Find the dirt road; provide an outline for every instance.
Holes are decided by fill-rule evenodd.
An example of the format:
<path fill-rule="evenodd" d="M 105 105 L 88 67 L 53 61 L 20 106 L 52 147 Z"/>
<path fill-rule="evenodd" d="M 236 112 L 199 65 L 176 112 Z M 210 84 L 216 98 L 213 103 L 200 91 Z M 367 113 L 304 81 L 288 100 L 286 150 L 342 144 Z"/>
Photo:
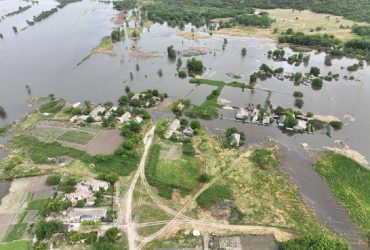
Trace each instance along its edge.
<path fill-rule="evenodd" d="M 145 146 L 143 155 L 138 168 L 134 176 L 130 186 L 126 194 L 126 200 L 125 219 L 126 223 L 127 235 L 129 247 L 130 250 L 135 250 L 136 248 L 136 244 L 135 242 L 138 237 L 134 224 L 132 220 L 132 202 L 134 189 L 141 172 L 144 168 L 147 155 L 153 139 L 155 128 L 155 126 L 153 126 L 150 131 L 146 134 L 143 140 Z"/>

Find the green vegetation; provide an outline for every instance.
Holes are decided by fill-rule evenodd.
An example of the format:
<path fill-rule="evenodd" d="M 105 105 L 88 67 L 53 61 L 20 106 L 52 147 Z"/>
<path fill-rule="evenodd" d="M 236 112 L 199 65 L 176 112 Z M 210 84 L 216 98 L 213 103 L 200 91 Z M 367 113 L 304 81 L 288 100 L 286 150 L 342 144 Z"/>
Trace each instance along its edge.
<path fill-rule="evenodd" d="M 48 185 L 58 185 L 60 183 L 61 177 L 58 175 L 49 175 L 46 181 L 47 186 Z"/>
<path fill-rule="evenodd" d="M 299 98 L 296 98 L 294 104 L 294 106 L 300 109 L 303 107 L 304 103 L 303 99 Z"/>
<path fill-rule="evenodd" d="M 42 199 L 30 201 L 27 206 L 26 210 L 37 210 L 41 211 L 46 208 L 49 202 L 49 200 L 47 197 L 46 199 Z"/>
<path fill-rule="evenodd" d="M 62 110 L 65 105 L 65 101 L 61 99 L 62 100 L 54 100 L 44 104 L 40 106 L 39 111 L 42 113 L 49 113 L 54 114 Z"/>
<path fill-rule="evenodd" d="M 10 229 L 5 236 L 4 240 L 2 241 L 7 242 L 8 242 L 22 239 L 28 225 L 27 223 L 19 223 L 14 225 L 10 228 Z M 1 246 L 0 248 L 1 250 Z"/>
<path fill-rule="evenodd" d="M 91 140 L 94 138 L 94 134 L 89 133 L 80 131 L 69 130 L 57 138 L 57 140 L 66 142 L 79 144 L 81 145 L 85 145 Z"/>
<path fill-rule="evenodd" d="M 261 169 L 276 168 L 278 165 L 278 161 L 275 157 L 272 151 L 267 149 L 255 149 L 250 159 L 256 167 L 260 168 Z"/>
<path fill-rule="evenodd" d="M 370 190 L 370 171 L 355 161 L 345 156 L 332 153 L 326 153 L 315 166 L 316 171 L 321 175 L 337 198 L 342 205 L 348 210 L 351 217 L 362 229 L 368 236 L 370 233 L 370 198 L 369 194 Z"/>
<path fill-rule="evenodd" d="M 298 238 L 293 239 L 286 242 L 279 243 L 279 250 L 297 250 L 301 249 L 320 250 L 330 250 L 334 249 L 339 250 L 349 250 L 351 249 L 348 243 L 334 236 L 328 234 L 320 233 L 316 233 L 314 234 L 310 234 L 302 236 Z"/>
<path fill-rule="evenodd" d="M 343 124 L 341 121 L 332 121 L 329 123 L 331 127 L 332 126 L 335 130 L 338 130 L 342 128 Z"/>
<path fill-rule="evenodd" d="M 123 233 L 117 228 L 111 228 L 106 231 L 104 236 L 99 238 L 98 242 L 94 244 L 93 250 L 97 250 L 126 250 L 128 249 L 126 241 L 123 236 Z"/>
<path fill-rule="evenodd" d="M 322 88 L 323 84 L 323 82 L 321 78 L 317 78 L 313 80 L 312 83 L 312 87 L 313 89 L 318 90 Z"/>
<path fill-rule="evenodd" d="M 238 132 L 238 130 L 234 127 L 230 128 L 229 127 L 226 131 L 226 140 L 225 147 L 238 147 L 244 144 L 245 138 L 245 134 L 242 132 Z M 238 145 L 237 146 L 237 142 L 233 140 L 233 134 L 234 134 L 236 133 L 240 134 L 240 141 Z"/>
<path fill-rule="evenodd" d="M 8 13 L 4 15 L 4 17 L 8 17 L 12 16 L 17 15 L 31 8 L 32 6 L 33 5 L 29 5 L 22 7 L 23 6 L 19 6 L 18 10 L 11 12 Z"/>
<path fill-rule="evenodd" d="M 234 18 L 225 22 L 221 21 L 220 20 L 219 27 L 220 28 L 229 28 L 238 25 L 247 26 L 251 26 L 263 28 L 267 28 L 271 26 L 271 25 L 274 20 L 270 18 L 269 17 L 267 12 L 262 12 L 261 14 L 257 15 L 246 14 L 237 16 Z"/>
<path fill-rule="evenodd" d="M 177 55 L 176 52 L 176 51 L 173 47 L 173 45 L 172 45 L 168 47 L 167 48 L 168 57 L 173 60 L 175 60 Z"/>
<path fill-rule="evenodd" d="M 53 234 L 63 232 L 63 224 L 62 222 L 57 220 L 53 220 L 47 221 L 42 220 L 38 222 L 35 227 L 35 233 L 37 237 L 38 240 L 49 239 L 50 239 Z"/>
<path fill-rule="evenodd" d="M 197 117 L 205 119 L 212 119 L 217 117 L 218 113 L 217 109 L 219 106 L 217 102 L 219 96 L 224 86 L 236 87 L 244 89 L 245 88 L 252 88 L 252 85 L 247 85 L 243 83 L 238 82 L 234 82 L 226 83 L 222 81 L 205 79 L 197 79 L 193 78 L 188 82 L 195 84 L 204 84 L 217 87 L 216 89 L 212 91 L 205 101 L 199 106 L 195 105 L 188 107 L 185 113 L 187 116 L 195 118 Z"/>
<path fill-rule="evenodd" d="M 15 241 L 4 243 L 0 243 L 0 250 L 29 250 L 31 249 L 31 245 L 29 241 L 23 240 L 18 240 L 20 241 Z"/>
<path fill-rule="evenodd" d="M 0 127 L 0 137 L 5 135 L 11 127 L 11 125 L 7 125 Z"/>
<path fill-rule="evenodd" d="M 354 25 L 352 28 L 352 32 L 353 32 L 358 35 L 360 36 L 369 37 L 370 37 L 370 26 Z"/>
<path fill-rule="evenodd" d="M 201 194 L 196 200 L 198 205 L 204 209 L 208 209 L 210 206 L 215 205 L 219 202 L 226 199 L 229 200 L 233 200 L 233 194 L 231 190 L 226 186 L 220 185 L 213 185 L 210 187 Z"/>
<path fill-rule="evenodd" d="M 160 145 L 156 144 L 151 147 L 145 170 L 146 176 L 150 185 L 155 186 L 158 190 L 158 194 L 168 199 L 171 199 L 173 189 L 179 189 L 182 195 L 185 195 L 192 191 L 196 186 L 199 173 L 199 163 L 194 157 L 194 150 L 190 141 L 182 143 L 182 152 L 178 149 L 179 143 L 172 143 L 168 144 L 164 142 Z M 179 154 L 179 157 L 173 156 L 165 157 L 161 156 L 161 152 L 170 150 L 171 151 L 180 151 L 180 152 L 173 154 Z"/>
<path fill-rule="evenodd" d="M 193 59 L 187 61 L 187 68 L 190 73 L 202 73 L 204 68 L 203 62 L 200 60 L 198 60 L 194 58 L 191 58 Z"/>
<path fill-rule="evenodd" d="M 137 3 L 137 1 L 135 0 L 121 0 L 119 1 L 113 1 L 113 5 L 114 9 L 118 10 L 119 11 L 123 10 L 127 10 L 135 8 L 135 7 Z"/>
<path fill-rule="evenodd" d="M 116 28 L 118 29 L 113 30 L 111 33 L 111 38 L 112 42 L 118 42 L 122 40 L 124 38 L 125 34 L 124 29 Z"/>
<path fill-rule="evenodd" d="M 33 21 L 31 22 L 29 21 L 28 23 L 31 25 L 35 24 L 34 23 L 42 21 L 42 20 L 47 18 L 58 11 L 58 9 L 57 8 L 53 8 L 51 9 L 46 11 L 42 11 L 39 15 L 33 17 Z"/>

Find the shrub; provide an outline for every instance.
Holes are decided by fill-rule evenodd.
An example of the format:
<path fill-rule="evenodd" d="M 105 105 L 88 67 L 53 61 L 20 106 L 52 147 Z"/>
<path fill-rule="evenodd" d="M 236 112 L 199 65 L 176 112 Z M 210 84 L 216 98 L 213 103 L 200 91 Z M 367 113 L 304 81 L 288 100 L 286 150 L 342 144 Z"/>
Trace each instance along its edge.
<path fill-rule="evenodd" d="M 295 104 L 294 102 L 295 107 L 299 108 L 300 109 L 303 107 L 304 103 L 304 102 L 301 98 L 297 98 L 296 100 L 295 98 Z"/>
<path fill-rule="evenodd" d="M 298 121 L 291 115 L 287 115 L 287 116 L 284 122 L 284 126 L 287 128 L 292 128 L 298 124 Z"/>
<path fill-rule="evenodd" d="M 211 176 L 205 173 L 201 174 L 198 178 L 198 181 L 201 183 L 205 183 L 210 181 L 211 177 Z"/>
<path fill-rule="evenodd" d="M 47 177 L 46 183 L 49 185 L 58 185 L 60 183 L 61 177 L 58 175 L 51 175 Z"/>
<path fill-rule="evenodd" d="M 183 79 L 187 77 L 187 73 L 184 71 L 182 70 L 178 72 L 178 74 L 179 78 Z"/>
<path fill-rule="evenodd" d="M 349 250 L 350 248 L 348 243 L 335 237 L 331 235 L 320 233 L 311 234 L 307 235 L 294 239 L 290 240 L 286 242 L 279 243 L 279 250 L 295 250 L 302 249 L 323 250 L 333 250 L 331 249 L 340 250 Z"/>
<path fill-rule="evenodd" d="M 191 58 L 193 59 L 187 61 L 187 68 L 189 71 L 190 72 L 197 73 L 201 73 L 203 71 L 204 67 L 203 62 L 200 60 L 198 60 L 194 58 Z"/>
<path fill-rule="evenodd" d="M 321 78 L 317 78 L 313 80 L 312 84 L 312 88 L 316 90 L 318 90 L 322 88 L 323 84 L 323 82 Z"/>
<path fill-rule="evenodd" d="M 341 121 L 332 121 L 329 123 L 331 127 L 332 126 L 335 130 L 338 130 L 342 128 L 343 124 Z"/>
<path fill-rule="evenodd" d="M 298 91 L 294 91 L 293 96 L 296 98 L 302 98 L 304 95 L 302 92 Z"/>
<path fill-rule="evenodd" d="M 52 235 L 56 233 L 63 232 L 63 224 L 61 221 L 57 220 L 45 221 L 43 220 L 36 224 L 35 232 L 38 240 L 49 239 Z"/>
<path fill-rule="evenodd" d="M 316 76 L 317 78 L 320 74 L 320 69 L 316 67 L 311 67 L 310 72 L 310 74 Z"/>

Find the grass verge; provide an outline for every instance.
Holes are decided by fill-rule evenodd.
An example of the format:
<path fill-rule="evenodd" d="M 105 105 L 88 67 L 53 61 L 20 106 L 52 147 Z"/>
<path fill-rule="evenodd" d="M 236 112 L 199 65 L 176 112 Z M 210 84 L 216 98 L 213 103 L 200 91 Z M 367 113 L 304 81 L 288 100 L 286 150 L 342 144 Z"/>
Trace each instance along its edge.
<path fill-rule="evenodd" d="M 16 241 L 3 243 L 0 243 L 0 250 L 27 250 L 31 249 L 31 243 L 29 241 L 21 240 L 20 241 Z"/>
<path fill-rule="evenodd" d="M 9 242 L 22 239 L 23 236 L 25 232 L 28 225 L 27 223 L 19 223 L 14 225 L 13 225 L 7 233 L 4 239 L 4 242 Z M 1 250 L 1 246 L 0 248 Z"/>
<path fill-rule="evenodd" d="M 315 166 L 316 171 L 322 176 L 338 200 L 348 211 L 352 218 L 369 237 L 370 235 L 370 171 L 355 161 L 345 156 L 332 153 L 326 153 Z"/>

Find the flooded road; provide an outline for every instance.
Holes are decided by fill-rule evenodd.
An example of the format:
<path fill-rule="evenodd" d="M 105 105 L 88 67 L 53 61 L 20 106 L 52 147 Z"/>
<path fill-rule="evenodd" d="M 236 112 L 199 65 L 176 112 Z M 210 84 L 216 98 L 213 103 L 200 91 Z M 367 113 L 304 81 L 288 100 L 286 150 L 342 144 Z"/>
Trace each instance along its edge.
<path fill-rule="evenodd" d="M 179 79 L 176 75 L 176 63 L 168 60 L 166 48 L 172 44 L 177 51 L 197 50 L 203 53 L 197 57 L 202 60 L 207 68 L 203 75 L 208 78 L 227 81 L 234 81 L 227 73 L 237 74 L 242 77 L 236 81 L 249 82 L 249 77 L 263 62 L 273 68 L 284 67 L 286 72 L 309 72 L 311 66 L 320 67 L 322 76 L 330 72 L 341 75 L 339 81 L 325 82 L 322 90 L 316 91 L 305 85 L 295 86 L 289 80 L 281 81 L 275 78 L 259 81 L 254 91 L 227 87 L 223 89 L 221 97 L 235 106 L 244 106 L 250 103 L 264 105 L 269 89 L 272 93 L 270 100 L 273 106 L 294 107 L 293 91 L 300 91 L 304 93 L 304 105 L 301 111 L 324 115 L 334 115 L 345 123 L 340 131 L 334 131 L 331 138 L 325 135 L 325 131 L 318 131 L 313 134 L 303 134 L 287 135 L 274 126 L 268 127 L 232 121 L 236 111 L 220 110 L 223 119 L 202 122 L 211 132 L 221 135 L 227 127 L 236 127 L 247 135 L 247 144 L 259 143 L 272 139 L 287 147 L 298 151 L 287 151 L 283 164 L 299 187 L 302 196 L 317 213 L 319 218 L 328 222 L 329 227 L 340 233 L 356 238 L 352 224 L 343 219 L 348 228 L 335 222 L 339 217 L 344 215 L 339 206 L 332 207 L 333 197 L 313 170 L 309 160 L 303 159 L 304 164 L 298 163 L 301 159 L 290 159 L 304 152 L 300 144 L 305 143 L 314 150 L 320 150 L 326 147 L 343 147 L 336 142 L 341 141 L 370 160 L 370 137 L 367 132 L 370 127 L 370 118 L 368 112 L 370 105 L 370 67 L 365 63 L 364 69 L 350 73 L 345 69 L 358 60 L 345 58 L 332 60 L 333 66 L 329 67 L 324 65 L 325 53 L 310 52 L 311 59 L 308 65 L 293 66 L 285 62 L 275 62 L 267 57 L 268 51 L 276 48 L 277 44 L 273 40 L 250 37 L 227 37 L 228 41 L 226 48 L 222 50 L 225 36 L 214 35 L 206 39 L 194 40 L 185 39 L 177 34 L 178 30 L 154 23 L 149 29 L 144 29 L 139 41 L 133 41 L 126 37 L 124 41 L 114 45 L 115 56 L 100 54 L 93 54 L 85 61 L 78 65 L 99 43 L 102 37 L 109 35 L 113 28 L 117 26 L 112 20 L 117 14 L 112 5 L 96 1 L 83 1 L 70 4 L 46 19 L 30 27 L 25 20 L 30 20 L 35 15 L 55 7 L 57 3 L 51 0 L 40 0 L 39 4 L 33 6 L 21 14 L 5 18 L 0 23 L 0 32 L 4 37 L 0 42 L 0 104 L 7 111 L 7 117 L 0 120 L 0 126 L 22 118 L 26 113 L 32 111 L 33 107 L 27 106 L 27 100 L 33 97 L 51 94 L 76 102 L 88 99 L 96 103 L 116 99 L 123 94 L 125 86 L 129 86 L 133 92 L 156 88 L 161 92 L 166 92 L 171 99 L 188 98 L 195 104 L 201 104 L 214 88 L 210 86 L 196 86 L 189 83 L 189 79 Z M 0 2 L 0 17 L 27 4 L 23 1 L 13 1 L 5 0 Z M 133 45 L 139 53 L 151 56 L 143 58 L 132 53 Z M 308 182 L 310 178 L 318 183 L 312 191 Z M 357 81 L 344 80 L 342 76 L 354 76 Z M 241 51 L 245 46 L 248 55 L 241 57 Z M 13 33 L 12 26 L 18 27 L 18 33 Z M 288 56 L 293 53 L 291 49 L 285 48 Z M 157 73 L 160 68 L 164 73 L 160 78 Z M 30 85 L 31 93 L 27 94 L 26 85 Z M 182 57 L 184 66 L 189 57 Z M 187 25 L 185 31 L 190 31 L 193 27 Z M 140 70 L 136 71 L 136 64 L 140 65 Z M 134 27 L 134 22 L 130 21 L 130 26 Z M 133 79 L 129 79 L 132 71 Z M 306 181 L 301 175 L 306 175 Z"/>

